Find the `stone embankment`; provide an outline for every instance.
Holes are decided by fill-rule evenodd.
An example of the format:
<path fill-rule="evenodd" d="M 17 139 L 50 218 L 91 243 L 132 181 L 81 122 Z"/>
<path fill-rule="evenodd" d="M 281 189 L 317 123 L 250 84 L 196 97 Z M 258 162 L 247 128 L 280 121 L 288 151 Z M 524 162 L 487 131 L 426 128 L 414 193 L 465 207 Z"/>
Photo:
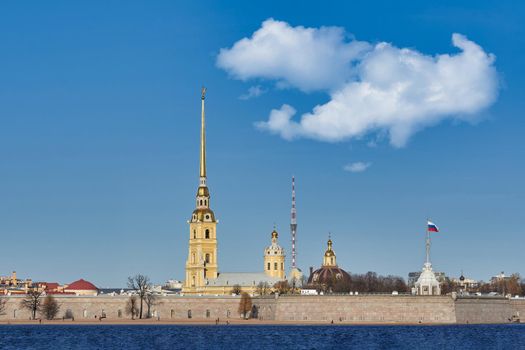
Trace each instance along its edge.
<path fill-rule="evenodd" d="M 368 295 L 351 296 L 345 295 L 327 295 L 323 296 L 300 296 L 256 297 L 252 298 L 255 318 L 263 322 L 288 323 L 326 323 L 375 324 L 429 324 L 504 323 L 515 322 L 522 317 L 525 321 L 525 299 L 485 298 L 480 297 L 456 298 L 449 296 Z M 159 298 L 151 309 L 152 319 L 163 322 L 214 322 L 217 318 L 222 322 L 239 320 L 238 310 L 240 298 L 235 296 L 204 296 L 200 297 L 180 296 L 165 296 Z M 55 296 L 60 305 L 59 319 L 66 315 L 73 316 L 76 322 L 90 322 L 102 319 L 106 322 L 124 323 L 130 320 L 131 316 L 127 311 L 128 296 L 115 295 L 83 296 Z M 31 313 L 20 306 L 23 296 L 13 296 L 8 298 L 4 314 L 0 316 L 0 323 L 28 321 Z"/>

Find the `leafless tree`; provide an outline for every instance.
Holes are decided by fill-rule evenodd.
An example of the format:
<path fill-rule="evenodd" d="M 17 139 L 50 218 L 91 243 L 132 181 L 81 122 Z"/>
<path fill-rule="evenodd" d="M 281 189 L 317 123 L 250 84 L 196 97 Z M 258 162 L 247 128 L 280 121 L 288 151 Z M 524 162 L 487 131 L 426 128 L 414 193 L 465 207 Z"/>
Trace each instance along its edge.
<path fill-rule="evenodd" d="M 256 288 L 256 292 L 260 295 L 265 295 L 269 293 L 270 291 L 270 287 L 268 283 L 266 282 L 261 282 L 263 281 L 259 282 Z"/>
<path fill-rule="evenodd" d="M 283 280 L 285 281 L 280 281 L 274 284 L 274 289 L 280 294 L 286 294 L 290 292 L 291 288 L 288 282 L 289 281 Z"/>
<path fill-rule="evenodd" d="M 247 319 L 248 312 L 250 312 L 252 308 L 252 300 L 249 294 L 245 292 L 241 293 L 241 297 L 238 310 L 240 315 L 242 315 L 244 319 Z"/>
<path fill-rule="evenodd" d="M 0 299 L 0 315 L 4 315 L 5 314 L 7 299 L 6 297 L 1 296 Z"/>
<path fill-rule="evenodd" d="M 231 293 L 235 295 L 240 295 L 242 291 L 241 286 L 238 284 L 234 284 Z"/>
<path fill-rule="evenodd" d="M 60 306 L 56 300 L 52 295 L 47 295 L 44 299 L 41 306 L 41 312 L 44 317 L 48 320 L 53 320 L 56 316 L 60 310 Z"/>
<path fill-rule="evenodd" d="M 126 314 L 131 315 L 132 319 L 133 320 L 134 320 L 136 315 L 138 315 L 138 306 L 137 308 L 138 301 L 136 296 L 135 295 L 131 295 L 126 304 L 126 310 L 125 308 Z"/>
<path fill-rule="evenodd" d="M 145 296 L 144 300 L 146 304 L 147 310 L 146 318 L 151 318 L 151 308 L 156 304 L 157 304 L 158 299 L 158 295 L 155 294 L 150 291 L 148 291 Z"/>
<path fill-rule="evenodd" d="M 31 319 L 36 319 L 36 315 L 37 311 L 39 311 L 41 307 L 42 297 L 43 291 L 39 291 L 38 289 L 30 289 L 27 293 L 26 297 L 21 301 L 21 307 L 30 311 L 31 313 Z"/>
<path fill-rule="evenodd" d="M 139 318 L 142 319 L 143 313 L 143 308 L 144 300 L 147 294 L 151 288 L 151 285 L 148 277 L 142 274 L 138 274 L 133 277 L 128 277 L 128 287 L 132 289 L 136 292 L 138 297 L 140 301 L 139 312 Z"/>

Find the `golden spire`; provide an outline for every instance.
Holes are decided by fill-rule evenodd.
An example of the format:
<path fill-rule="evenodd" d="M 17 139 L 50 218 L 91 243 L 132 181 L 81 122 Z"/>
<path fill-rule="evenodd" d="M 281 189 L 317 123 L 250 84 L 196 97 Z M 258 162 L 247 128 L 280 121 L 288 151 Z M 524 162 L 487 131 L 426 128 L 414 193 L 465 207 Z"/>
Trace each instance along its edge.
<path fill-rule="evenodd" d="M 201 95 L 202 110 L 201 115 L 201 136 L 200 159 L 200 176 L 201 180 L 206 177 L 206 151 L 205 128 L 205 107 L 204 102 L 205 100 L 206 88 L 202 86 Z"/>

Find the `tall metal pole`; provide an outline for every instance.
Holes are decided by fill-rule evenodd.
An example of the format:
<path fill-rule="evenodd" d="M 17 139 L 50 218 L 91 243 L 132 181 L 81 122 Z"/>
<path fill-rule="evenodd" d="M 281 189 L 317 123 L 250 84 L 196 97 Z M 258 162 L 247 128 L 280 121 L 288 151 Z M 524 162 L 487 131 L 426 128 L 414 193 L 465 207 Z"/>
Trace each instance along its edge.
<path fill-rule="evenodd" d="M 295 249 L 296 241 L 296 235 L 297 223 L 296 216 L 295 195 L 295 180 L 293 175 L 292 180 L 292 198 L 291 219 L 291 224 L 290 224 L 292 239 L 292 269 L 296 269 L 296 247 Z"/>
<path fill-rule="evenodd" d="M 426 243 L 426 263 L 427 265 L 430 264 L 430 244 L 431 246 L 430 237 L 430 232 L 428 226 L 428 221 L 427 219 L 426 232 L 427 230 Z"/>

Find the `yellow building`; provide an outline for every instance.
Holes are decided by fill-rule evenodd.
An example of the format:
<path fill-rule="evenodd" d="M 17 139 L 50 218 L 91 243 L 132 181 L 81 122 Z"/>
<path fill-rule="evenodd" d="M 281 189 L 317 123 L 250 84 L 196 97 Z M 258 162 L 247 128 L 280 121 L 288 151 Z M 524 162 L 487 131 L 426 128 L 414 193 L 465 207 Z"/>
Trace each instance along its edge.
<path fill-rule="evenodd" d="M 199 185 L 196 196 L 196 208 L 193 212 L 191 218 L 188 222 L 189 226 L 189 234 L 188 255 L 185 270 L 185 281 L 181 293 L 188 295 L 216 295 L 231 294 L 233 289 L 239 287 L 244 291 L 253 294 L 257 294 L 258 286 L 262 285 L 272 288 L 276 283 L 285 279 L 285 258 L 284 251 L 277 243 L 278 233 L 274 230 L 272 234 L 272 245 L 266 248 L 264 262 L 266 267 L 269 262 L 270 270 L 263 272 L 247 272 L 219 273 L 218 269 L 217 248 L 217 221 L 213 212 L 210 207 L 210 193 L 207 185 L 206 162 L 205 106 L 205 97 L 206 89 L 203 87 L 201 97 L 201 129 Z"/>
<path fill-rule="evenodd" d="M 264 252 L 264 270 L 267 275 L 273 277 L 278 278 L 281 280 L 285 280 L 285 257 L 284 250 L 278 243 L 278 232 L 274 229 L 272 233 L 271 245 L 266 248 Z"/>
<path fill-rule="evenodd" d="M 204 292 L 207 284 L 207 280 L 217 278 L 218 274 L 217 255 L 217 241 L 216 230 L 217 222 L 214 214 L 210 207 L 210 194 L 207 186 L 206 163 L 205 109 L 205 97 L 206 89 L 203 87 L 201 98 L 201 129 L 199 185 L 196 196 L 196 208 L 193 212 L 189 224 L 189 236 L 188 257 L 186 263 L 186 277 L 183 289 L 183 293 L 188 294 L 200 294 Z"/>

